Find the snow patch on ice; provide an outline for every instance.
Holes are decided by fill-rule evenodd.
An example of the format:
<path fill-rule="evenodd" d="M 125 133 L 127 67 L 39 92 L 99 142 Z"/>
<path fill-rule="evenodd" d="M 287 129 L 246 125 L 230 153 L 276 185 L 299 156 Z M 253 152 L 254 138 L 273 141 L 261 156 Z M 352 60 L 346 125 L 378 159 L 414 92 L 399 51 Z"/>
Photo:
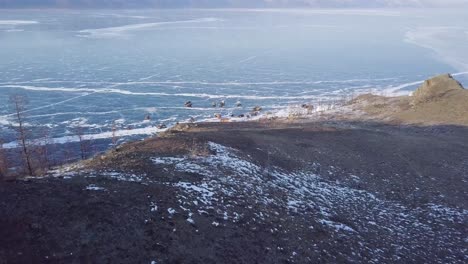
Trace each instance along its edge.
<path fill-rule="evenodd" d="M 81 139 L 86 141 L 90 140 L 109 139 L 115 137 L 119 138 L 121 137 L 125 137 L 137 135 L 153 135 L 167 130 L 167 128 L 163 129 L 159 129 L 156 127 L 149 126 L 149 127 L 138 128 L 129 130 L 121 129 L 123 130 L 118 130 L 114 132 L 110 131 L 96 134 L 84 134 L 80 140 L 79 136 L 63 136 L 65 137 L 52 138 L 46 142 L 42 141 L 34 142 L 36 146 L 37 145 L 65 144 L 76 142 L 80 142 Z M 13 141 L 8 143 L 3 144 L 3 148 L 10 149 L 16 148 L 19 146 L 17 141 Z"/>
<path fill-rule="evenodd" d="M 127 33 L 133 31 L 146 30 L 157 27 L 168 25 L 181 24 L 200 23 L 213 22 L 220 21 L 220 19 L 214 18 L 202 18 L 198 19 L 188 20 L 173 21 L 169 21 L 149 23 L 129 24 L 129 25 L 114 27 L 103 28 L 93 29 L 87 29 L 79 31 L 79 37 L 94 38 L 108 38 L 119 37 L 123 36 Z"/>
<path fill-rule="evenodd" d="M 15 26 L 30 25 L 34 24 L 38 24 L 39 23 L 38 21 L 26 20 L 0 20 L 0 26 L 4 25 Z"/>

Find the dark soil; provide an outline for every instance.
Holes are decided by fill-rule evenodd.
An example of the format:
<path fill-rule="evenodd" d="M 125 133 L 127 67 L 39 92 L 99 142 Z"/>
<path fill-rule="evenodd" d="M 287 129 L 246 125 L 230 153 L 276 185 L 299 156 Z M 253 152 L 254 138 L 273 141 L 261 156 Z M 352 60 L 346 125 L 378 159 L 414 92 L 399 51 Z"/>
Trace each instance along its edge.
<path fill-rule="evenodd" d="M 172 263 L 467 263 L 466 243 L 468 207 L 468 127 L 446 126 L 396 126 L 373 123 L 328 122 L 295 124 L 244 123 L 181 125 L 158 137 L 127 144 L 85 163 L 84 167 L 76 171 L 60 173 L 41 179 L 24 179 L 0 183 L 0 263 Z M 226 154 L 240 165 L 223 163 L 221 152 L 210 147 L 210 142 L 229 147 L 233 153 Z M 205 187 L 208 198 L 202 197 L 205 193 L 177 187 L 182 182 Z M 157 157 L 181 158 L 173 163 L 154 163 Z M 217 154 L 220 158 L 203 170 L 194 165 L 206 166 Z M 193 165 L 183 167 L 182 157 Z M 90 186 L 96 186 L 104 189 L 94 191 Z"/>

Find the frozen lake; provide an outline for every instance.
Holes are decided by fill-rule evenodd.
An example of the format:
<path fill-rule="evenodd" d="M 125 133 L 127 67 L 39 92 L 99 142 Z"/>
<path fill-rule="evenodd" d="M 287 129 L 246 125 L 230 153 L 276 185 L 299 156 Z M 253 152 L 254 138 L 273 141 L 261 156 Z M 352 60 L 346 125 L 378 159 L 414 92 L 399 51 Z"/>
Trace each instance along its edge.
<path fill-rule="evenodd" d="M 0 18 L 0 128 L 6 141 L 13 139 L 8 127 L 12 119 L 8 99 L 11 94 L 26 94 L 29 99 L 27 118 L 30 125 L 49 128 L 54 138 L 70 136 L 74 126 L 84 127 L 88 133 L 109 137 L 113 122 L 128 135 L 147 133 L 148 128 L 160 123 L 170 125 L 193 117 L 198 120 L 209 118 L 218 113 L 225 115 L 246 113 L 258 104 L 268 111 L 276 111 L 291 105 L 334 99 L 347 95 L 372 91 L 383 94 L 407 94 L 416 88 L 421 81 L 436 74 L 450 72 L 466 86 L 468 82 L 468 22 L 464 10 L 200 10 L 147 10 L 27 11 L 1 10 Z M 212 102 L 226 100 L 226 108 L 212 108 Z M 184 108 L 184 101 L 193 101 L 193 108 Z M 147 114 L 151 114 L 151 122 L 143 121 Z M 237 101 L 242 101 L 242 107 L 234 107 Z"/>

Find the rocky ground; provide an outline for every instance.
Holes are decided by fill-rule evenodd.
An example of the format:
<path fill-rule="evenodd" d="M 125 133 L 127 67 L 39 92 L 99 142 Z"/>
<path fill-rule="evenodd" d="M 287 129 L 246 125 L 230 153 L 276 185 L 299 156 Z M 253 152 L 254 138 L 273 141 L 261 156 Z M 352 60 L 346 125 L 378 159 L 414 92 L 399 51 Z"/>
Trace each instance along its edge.
<path fill-rule="evenodd" d="M 50 178 L 9 181 L 1 185 L 0 256 L 4 263 L 152 263 L 292 263 L 321 263 L 354 262 L 379 263 L 463 263 L 467 261 L 466 243 L 467 225 L 468 127 L 433 127 L 393 126 L 371 123 L 321 122 L 295 125 L 253 123 L 231 124 L 200 124 L 189 127 L 180 126 L 159 137 L 125 145 L 78 167 L 56 171 Z"/>
<path fill-rule="evenodd" d="M 405 122 L 387 113 L 388 123 L 375 122 L 383 113 L 372 114 L 358 105 L 370 105 L 353 102 L 348 117 L 338 111 L 322 116 L 291 121 L 281 120 L 261 120 L 253 122 L 181 124 L 158 136 L 137 142 L 125 144 L 99 157 L 52 171 L 47 177 L 18 179 L 0 183 L 0 264 L 9 263 L 466 263 L 468 259 L 467 245 L 468 223 L 468 126 L 451 124 L 423 124 L 418 118 Z M 408 107 L 405 111 L 417 112 L 419 108 L 441 101 L 432 99 L 416 107 Z M 410 102 L 416 97 L 409 97 L 402 100 Z M 369 118 L 356 118 L 363 113 Z M 390 100 L 401 103 L 401 99 Z"/>
<path fill-rule="evenodd" d="M 338 112 L 338 116 L 345 119 L 370 120 L 375 120 L 384 121 L 388 123 L 426 125 L 459 125 L 468 126 L 468 91 L 456 80 L 450 74 L 443 74 L 427 80 L 410 96 L 388 97 L 369 94 L 361 95 L 348 103 L 343 113 Z"/>

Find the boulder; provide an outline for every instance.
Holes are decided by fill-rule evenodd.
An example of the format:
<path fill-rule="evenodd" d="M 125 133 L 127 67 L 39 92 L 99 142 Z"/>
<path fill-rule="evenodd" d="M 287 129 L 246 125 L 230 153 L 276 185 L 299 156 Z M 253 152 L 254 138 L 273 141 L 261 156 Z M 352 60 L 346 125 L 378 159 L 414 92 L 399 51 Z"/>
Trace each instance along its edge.
<path fill-rule="evenodd" d="M 424 83 L 413 93 L 412 98 L 412 102 L 411 100 L 412 105 L 416 105 L 439 99 L 450 93 L 464 89 L 462 85 L 449 74 L 444 74 L 432 78 L 428 80 L 424 81 Z"/>
<path fill-rule="evenodd" d="M 253 112 L 258 112 L 262 110 L 262 107 L 258 106 L 256 106 L 253 108 Z"/>

